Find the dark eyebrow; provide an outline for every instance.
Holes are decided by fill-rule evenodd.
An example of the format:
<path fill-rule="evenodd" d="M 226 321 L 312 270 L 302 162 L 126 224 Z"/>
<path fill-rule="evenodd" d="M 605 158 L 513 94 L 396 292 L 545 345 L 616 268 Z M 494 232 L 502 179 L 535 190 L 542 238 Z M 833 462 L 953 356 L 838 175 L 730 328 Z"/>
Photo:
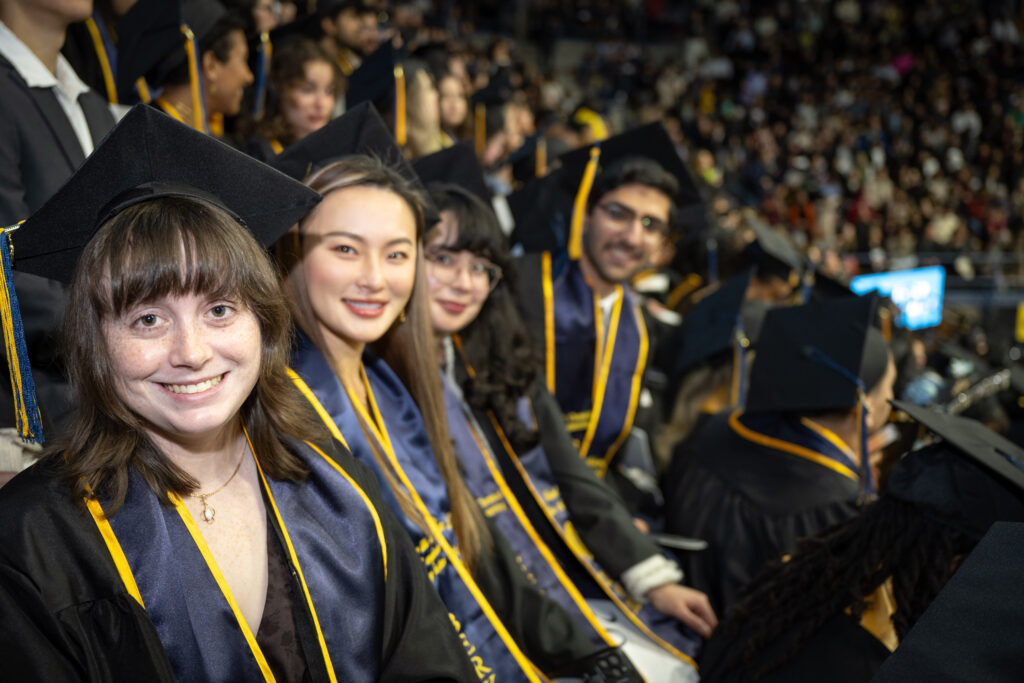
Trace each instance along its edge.
<path fill-rule="evenodd" d="M 344 237 L 364 244 L 367 240 L 362 236 L 358 234 L 345 231 L 331 231 L 320 236 L 321 238 L 336 237 Z M 412 245 L 413 241 L 409 238 L 401 237 L 388 242 L 385 246 L 389 247 L 403 243 Z"/>

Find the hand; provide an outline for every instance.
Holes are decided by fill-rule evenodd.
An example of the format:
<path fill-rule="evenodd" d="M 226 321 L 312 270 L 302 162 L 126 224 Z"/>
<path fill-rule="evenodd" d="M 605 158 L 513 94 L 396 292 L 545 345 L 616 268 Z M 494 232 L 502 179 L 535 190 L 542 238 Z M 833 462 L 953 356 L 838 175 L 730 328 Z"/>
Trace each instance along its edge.
<path fill-rule="evenodd" d="M 640 531 L 645 534 L 650 534 L 650 527 L 648 523 L 644 520 L 638 517 L 634 517 L 633 522 L 634 526 Z"/>
<path fill-rule="evenodd" d="M 654 588 L 647 592 L 646 596 L 648 600 L 659 612 L 675 618 L 706 638 L 710 637 L 711 633 L 718 623 L 717 618 L 706 595 L 701 592 L 679 584 L 670 583 Z"/>

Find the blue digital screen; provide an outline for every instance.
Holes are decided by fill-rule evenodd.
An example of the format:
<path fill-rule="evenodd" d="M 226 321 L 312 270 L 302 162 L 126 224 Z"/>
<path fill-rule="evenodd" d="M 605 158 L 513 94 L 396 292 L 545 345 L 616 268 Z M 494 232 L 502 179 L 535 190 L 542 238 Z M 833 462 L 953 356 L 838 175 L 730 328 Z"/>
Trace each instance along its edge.
<path fill-rule="evenodd" d="M 945 269 L 941 266 L 929 267 L 865 275 L 852 278 L 849 289 L 858 294 L 876 291 L 890 298 L 902 313 L 896 323 L 907 329 L 913 330 L 936 326 L 941 322 L 945 279 Z"/>

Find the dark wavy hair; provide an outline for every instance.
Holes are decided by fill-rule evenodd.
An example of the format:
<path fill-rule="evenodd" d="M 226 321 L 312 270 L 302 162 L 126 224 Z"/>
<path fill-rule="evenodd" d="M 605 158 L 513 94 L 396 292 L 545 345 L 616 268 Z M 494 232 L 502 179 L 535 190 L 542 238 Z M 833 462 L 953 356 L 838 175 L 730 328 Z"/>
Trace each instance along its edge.
<path fill-rule="evenodd" d="M 515 306 L 512 294 L 516 277 L 506 238 L 492 209 L 474 194 L 458 186 L 449 184 L 431 184 L 429 188 L 431 197 L 439 211 L 451 211 L 457 229 L 453 241 L 444 246 L 454 251 L 467 251 L 489 260 L 502 269 L 503 276 L 484 303 L 478 316 L 459 333 L 465 359 L 475 372 L 475 378 L 464 381 L 462 389 L 470 406 L 485 411 L 492 409 L 516 452 L 531 448 L 539 441 L 536 431 L 519 420 L 516 413 L 518 403 L 539 375 L 542 367 L 541 358 Z"/>
<path fill-rule="evenodd" d="M 284 446 L 289 437 L 326 443 L 330 439 L 286 374 L 293 328 L 277 275 L 266 252 L 248 230 L 226 212 L 206 202 L 190 198 L 164 197 L 130 206 L 106 222 L 85 247 L 71 286 L 64 319 L 63 346 L 70 378 L 77 395 L 77 410 L 67 434 L 51 448 L 78 500 L 94 492 L 110 499 L 105 511 L 113 516 L 124 502 L 131 469 L 137 469 L 163 504 L 169 503 L 168 491 L 183 495 L 196 491 L 197 482 L 165 456 L 149 436 L 146 422 L 118 396 L 110 352 L 103 333 L 104 322 L 116 318 L 138 304 L 169 296 L 203 293 L 213 299 L 232 298 L 253 313 L 259 322 L 262 350 L 258 381 L 239 411 L 263 470 L 272 478 L 298 480 L 307 476 L 304 464 Z"/>
<path fill-rule="evenodd" d="M 848 609 L 853 618 L 859 620 L 866 608 L 866 599 L 890 576 L 896 609 L 892 619 L 897 637 L 903 639 L 953 574 L 960 556 L 967 555 L 979 540 L 932 518 L 910 503 L 885 495 L 864 510 L 861 514 L 801 543 L 797 553 L 787 562 L 774 563 L 751 582 L 742 600 L 730 612 L 721 629 L 724 635 L 733 638 L 733 657 L 725 666 L 726 670 L 747 669 L 783 633 L 796 633 L 788 648 L 747 675 L 758 679 L 788 663 L 828 620 Z"/>

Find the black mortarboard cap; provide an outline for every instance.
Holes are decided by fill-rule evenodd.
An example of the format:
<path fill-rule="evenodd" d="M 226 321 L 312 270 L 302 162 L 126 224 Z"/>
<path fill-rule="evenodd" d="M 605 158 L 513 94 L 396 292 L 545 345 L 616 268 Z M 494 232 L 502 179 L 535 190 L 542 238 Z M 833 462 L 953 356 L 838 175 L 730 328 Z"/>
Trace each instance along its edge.
<path fill-rule="evenodd" d="M 643 157 L 654 161 L 678 180 L 679 189 L 674 201 L 677 207 L 702 203 L 702 199 L 692 176 L 680 157 L 675 146 L 661 122 L 653 122 L 611 137 L 599 143 L 600 147 L 599 168 L 603 170 L 622 160 L 633 157 Z M 574 195 L 582 180 L 594 145 L 589 145 L 563 154 L 559 158 L 562 167 L 565 171 L 564 181 L 569 182 Z"/>
<path fill-rule="evenodd" d="M 1024 584 L 1021 580 L 1021 569 L 1024 565 L 1024 523 L 997 522 L 962 563 L 956 572 L 872 679 L 873 683 L 904 683 L 908 681 L 928 681 L 932 683 L 960 683 L 964 681 L 983 681 L 987 683 L 1018 683 L 1024 668 L 1024 653 L 1020 635 L 1024 629 Z"/>
<path fill-rule="evenodd" d="M 514 220 L 514 227 L 510 237 L 510 244 L 520 246 L 527 254 L 545 251 L 558 252 L 567 248 L 574 198 L 561 181 L 562 169 L 556 169 L 543 178 L 535 178 L 528 181 L 521 188 L 506 197 Z"/>
<path fill-rule="evenodd" d="M 374 156 L 395 169 L 423 193 L 425 200 L 424 211 L 428 228 L 439 220 L 438 214 L 427 196 L 419 177 L 405 158 L 383 120 L 372 104 L 365 102 L 349 109 L 344 114 L 289 147 L 268 162 L 272 167 L 301 182 L 314 171 L 346 157 L 356 155 Z"/>
<path fill-rule="evenodd" d="M 377 11 L 374 5 L 366 0 L 319 0 L 316 4 L 316 16 L 321 17 L 334 16 L 343 11 L 349 9 L 353 9 L 360 13 Z"/>
<path fill-rule="evenodd" d="M 131 109 L 65 184 L 13 234 L 15 269 L 69 283 L 82 250 L 103 223 L 122 209 L 145 200 L 165 196 L 192 196 L 216 203 L 241 220 L 262 244 L 269 245 L 320 201 L 318 193 L 209 136 L 199 133 L 152 107 L 140 104 Z"/>
<path fill-rule="evenodd" d="M 349 75 L 346 93 L 346 107 L 351 108 L 363 102 L 372 102 L 380 112 L 389 112 L 395 107 L 395 68 L 403 58 L 404 50 L 393 46 L 390 41 L 383 41 L 380 46 L 363 61 L 358 68 Z"/>
<path fill-rule="evenodd" d="M 978 538 L 996 521 L 1024 521 L 1024 449 L 975 420 L 900 401 L 894 401 L 893 405 L 943 440 L 908 453 L 894 467 L 888 482 L 888 493 L 897 498 L 925 507 L 936 518 Z"/>
<path fill-rule="evenodd" d="M 881 378 L 888 360 L 888 350 L 878 331 L 872 325 L 877 297 L 868 295 L 842 300 L 810 303 L 802 306 L 772 308 L 766 315 L 758 342 L 758 352 L 752 368 L 746 407 L 747 412 L 811 412 L 849 409 L 858 405 L 861 390 L 858 379 L 867 391 Z"/>
<path fill-rule="evenodd" d="M 431 183 L 452 183 L 470 191 L 489 205 L 492 194 L 485 181 L 483 170 L 470 143 L 465 140 L 450 147 L 412 161 L 412 167 L 425 186 Z"/>
<path fill-rule="evenodd" d="M 188 25 L 198 44 L 228 11 L 216 0 L 138 0 L 117 23 L 118 53 L 116 81 L 118 93 L 122 101 L 130 101 L 135 98 L 134 90 L 137 79 L 144 76 L 150 88 L 160 87 L 167 75 L 186 60 L 185 39 L 181 29 L 182 24 Z"/>
<path fill-rule="evenodd" d="M 745 267 L 755 266 L 760 277 L 774 275 L 791 282 L 795 288 L 799 283 L 799 277 L 803 267 L 804 260 L 801 254 L 786 236 L 750 212 L 746 217 L 746 223 L 753 231 L 755 239 L 744 248 L 742 258 Z"/>
<path fill-rule="evenodd" d="M 760 321 L 750 315 L 750 323 L 757 328 L 753 330 L 747 329 L 748 320 L 743 319 L 742 310 L 751 275 L 749 271 L 724 283 L 715 291 L 702 298 L 686 315 L 681 326 L 675 330 L 666 345 L 676 357 L 666 367 L 670 368 L 670 375 L 677 378 L 701 363 L 722 354 L 733 351 L 736 344 L 744 342 L 737 339 L 738 322 L 742 321 L 742 333 L 747 347 L 760 331 Z M 759 307 L 762 317 L 766 309 Z"/>
<path fill-rule="evenodd" d="M 808 276 L 811 278 L 810 287 L 810 300 L 817 301 L 857 296 L 845 283 L 838 278 L 827 275 L 820 271 L 815 271 Z"/>

